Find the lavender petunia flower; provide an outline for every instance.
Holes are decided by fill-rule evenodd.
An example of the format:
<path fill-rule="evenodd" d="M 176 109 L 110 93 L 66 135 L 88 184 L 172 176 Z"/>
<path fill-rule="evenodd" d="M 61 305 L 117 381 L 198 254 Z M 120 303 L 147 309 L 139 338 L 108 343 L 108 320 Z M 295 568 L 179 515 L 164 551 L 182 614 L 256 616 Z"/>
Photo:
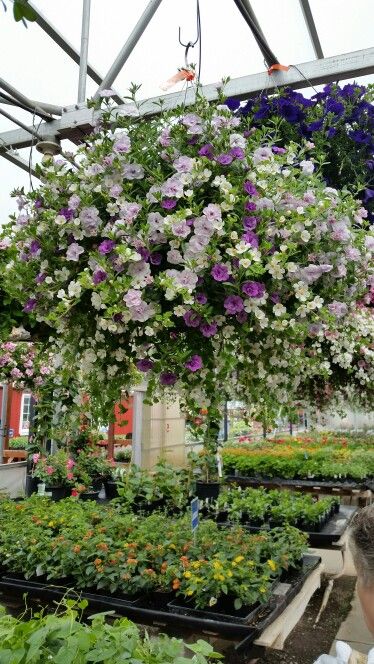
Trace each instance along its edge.
<path fill-rule="evenodd" d="M 348 310 L 348 308 L 346 304 L 342 302 L 336 301 L 334 300 L 332 303 L 328 304 L 328 308 L 330 313 L 334 315 L 338 318 L 342 317 L 347 314 Z"/>
<path fill-rule="evenodd" d="M 252 281 L 248 281 L 243 283 L 241 288 L 243 293 L 249 297 L 254 298 L 260 298 L 264 296 L 265 292 L 265 285 L 261 282 Z"/>
<path fill-rule="evenodd" d="M 143 179 L 144 175 L 144 170 L 142 166 L 138 164 L 132 163 L 128 163 L 124 165 L 123 170 L 123 177 L 128 180 Z"/>
<path fill-rule="evenodd" d="M 229 277 L 229 272 L 226 266 L 223 264 L 217 263 L 219 264 L 214 265 L 211 271 L 211 274 L 215 281 L 223 282 L 228 281 Z"/>
<path fill-rule="evenodd" d="M 131 142 L 130 138 L 127 134 L 123 133 L 121 134 L 116 136 L 116 139 L 113 145 L 113 151 L 121 154 L 124 153 L 128 153 L 130 150 L 131 146 Z"/>
<path fill-rule="evenodd" d="M 188 359 L 184 366 L 192 372 L 195 372 L 199 370 L 203 367 L 203 363 L 202 359 L 200 355 L 195 354 Z"/>
<path fill-rule="evenodd" d="M 73 261 L 76 262 L 79 260 L 79 256 L 83 253 L 84 253 L 84 248 L 75 242 L 74 242 L 72 243 L 71 243 L 67 250 L 66 255 L 67 260 Z"/>
<path fill-rule="evenodd" d="M 235 314 L 239 313 L 244 310 L 244 306 L 243 301 L 241 297 L 236 295 L 230 295 L 225 298 L 224 302 L 224 306 L 228 314 Z"/>

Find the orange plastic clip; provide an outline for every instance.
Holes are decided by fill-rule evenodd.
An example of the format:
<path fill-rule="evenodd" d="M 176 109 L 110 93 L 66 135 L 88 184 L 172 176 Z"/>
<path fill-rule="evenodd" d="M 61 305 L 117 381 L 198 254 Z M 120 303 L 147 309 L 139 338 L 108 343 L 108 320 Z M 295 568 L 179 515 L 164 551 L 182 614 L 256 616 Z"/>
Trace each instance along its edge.
<path fill-rule="evenodd" d="M 172 87 L 177 83 L 183 80 L 189 81 L 193 81 L 195 78 L 195 72 L 191 69 L 181 68 L 178 72 L 161 86 L 161 89 L 165 91 Z"/>
<path fill-rule="evenodd" d="M 277 63 L 278 64 L 274 64 L 268 69 L 268 73 L 270 76 L 273 72 L 274 71 L 288 71 L 290 67 L 291 66 L 287 66 Z"/>

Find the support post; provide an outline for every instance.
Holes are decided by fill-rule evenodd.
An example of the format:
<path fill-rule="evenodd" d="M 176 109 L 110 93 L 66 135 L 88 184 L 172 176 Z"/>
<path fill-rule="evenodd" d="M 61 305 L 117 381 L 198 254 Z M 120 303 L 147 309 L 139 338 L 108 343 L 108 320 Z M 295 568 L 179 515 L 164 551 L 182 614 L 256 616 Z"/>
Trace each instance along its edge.
<path fill-rule="evenodd" d="M 8 394 L 8 384 L 4 383 L 2 386 L 2 400 L 1 409 L 0 432 L 0 463 L 4 462 L 3 456 L 6 421 L 7 406 Z"/>
<path fill-rule="evenodd" d="M 114 445 L 115 439 L 114 430 L 115 424 L 114 422 L 110 422 L 108 427 L 107 442 L 108 442 L 107 449 L 107 455 L 109 459 L 113 459 L 114 457 Z"/>
<path fill-rule="evenodd" d="M 12 403 L 13 391 L 13 387 L 10 382 L 8 385 L 8 390 L 5 419 L 3 428 L 4 432 L 3 445 L 3 452 L 9 449 L 9 431 L 11 415 Z M 4 457 L 3 460 L 4 463 Z"/>
<path fill-rule="evenodd" d="M 142 441 L 143 407 L 144 395 L 146 388 L 145 384 L 142 386 L 138 386 L 134 389 L 133 402 L 133 425 L 132 448 L 132 460 L 135 465 L 141 466 L 142 462 Z"/>
<path fill-rule="evenodd" d="M 87 78 L 88 56 L 89 35 L 90 21 L 91 0 L 83 0 L 82 24 L 81 33 L 81 42 L 80 59 L 79 72 L 78 95 L 78 103 L 84 102 L 86 98 L 86 86 Z"/>
<path fill-rule="evenodd" d="M 94 96 L 94 99 L 98 99 L 100 95 L 100 91 L 111 87 L 137 43 L 163 0 L 150 0 L 146 8 L 128 38 L 120 52 L 105 76 L 100 86 Z"/>

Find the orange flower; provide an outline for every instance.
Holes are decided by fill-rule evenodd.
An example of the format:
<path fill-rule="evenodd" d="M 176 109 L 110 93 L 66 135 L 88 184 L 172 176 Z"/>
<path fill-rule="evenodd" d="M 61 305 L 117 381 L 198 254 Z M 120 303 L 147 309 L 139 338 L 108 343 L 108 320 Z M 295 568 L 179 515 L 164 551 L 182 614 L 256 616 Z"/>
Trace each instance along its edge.
<path fill-rule="evenodd" d="M 77 554 L 80 553 L 81 549 L 81 546 L 79 545 L 75 545 L 72 550 L 73 550 L 73 552 Z"/>
<path fill-rule="evenodd" d="M 168 567 L 168 563 L 165 561 L 164 561 L 161 566 L 161 572 L 164 573 L 165 573 Z"/>
<path fill-rule="evenodd" d="M 172 584 L 173 590 L 177 590 L 179 589 L 181 584 L 180 585 L 180 580 L 178 579 L 174 579 Z"/>
<path fill-rule="evenodd" d="M 102 561 L 103 563 L 102 559 L 98 558 L 97 557 L 94 561 L 94 565 L 96 566 L 101 565 Z"/>
<path fill-rule="evenodd" d="M 135 558 L 128 558 L 127 560 L 127 564 L 137 564 L 138 562 L 139 561 Z"/>
<path fill-rule="evenodd" d="M 96 548 L 97 548 L 105 552 L 108 551 L 108 547 L 109 548 L 107 544 L 105 543 L 98 543 Z"/>

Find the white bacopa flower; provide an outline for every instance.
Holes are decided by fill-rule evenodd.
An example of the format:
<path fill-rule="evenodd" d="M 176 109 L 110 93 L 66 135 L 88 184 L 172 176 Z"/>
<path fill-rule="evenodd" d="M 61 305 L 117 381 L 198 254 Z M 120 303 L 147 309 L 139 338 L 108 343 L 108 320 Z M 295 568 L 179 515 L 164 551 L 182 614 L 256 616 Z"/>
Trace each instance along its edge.
<path fill-rule="evenodd" d="M 273 306 L 273 312 L 276 317 L 284 315 L 288 312 L 287 311 L 286 307 L 280 303 L 277 303 L 277 304 Z"/>

